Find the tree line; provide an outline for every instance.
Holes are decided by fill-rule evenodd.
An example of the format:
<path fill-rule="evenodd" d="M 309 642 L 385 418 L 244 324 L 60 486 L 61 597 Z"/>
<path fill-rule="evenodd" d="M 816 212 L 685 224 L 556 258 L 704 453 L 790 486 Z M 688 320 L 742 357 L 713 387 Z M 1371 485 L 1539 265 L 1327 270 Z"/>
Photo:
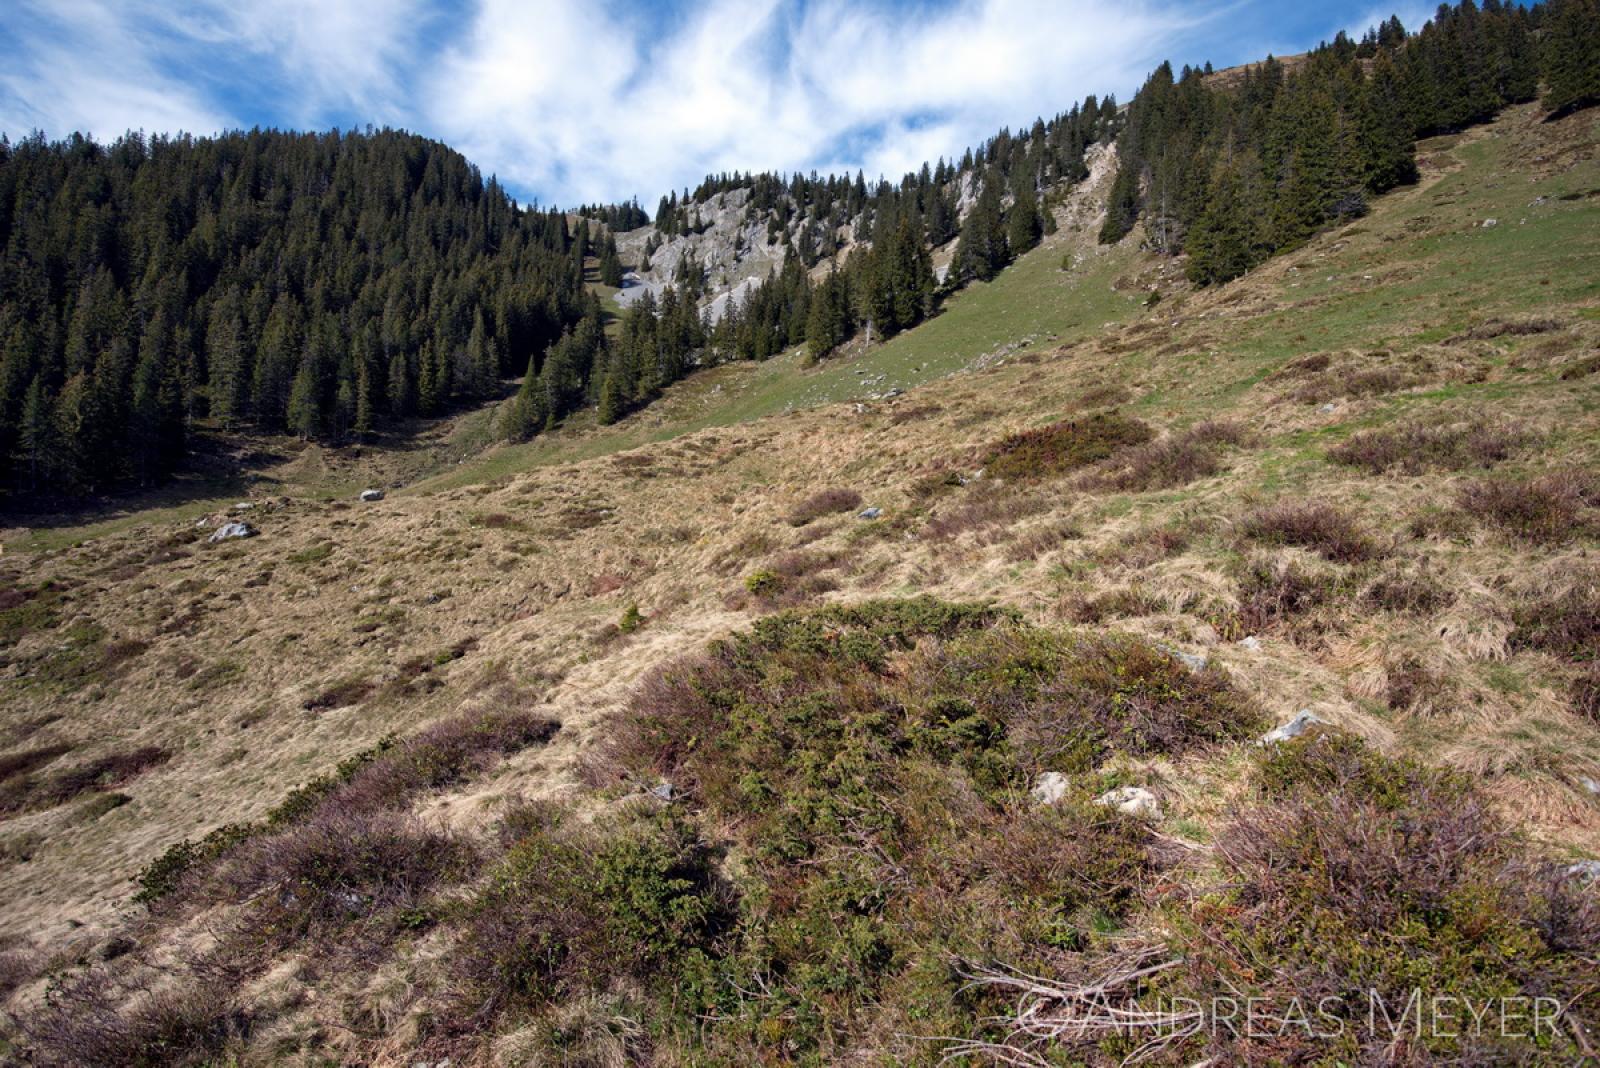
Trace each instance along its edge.
<path fill-rule="evenodd" d="M 584 289 L 582 247 L 559 212 L 525 211 L 460 155 L 437 143 L 395 131 L 301 134 L 256 129 L 209 138 L 128 135 L 107 146 L 77 135 L 54 143 L 37 134 L 14 145 L 0 138 L 0 486 L 9 494 L 71 494 L 156 481 L 181 462 L 198 422 L 346 440 L 497 393 L 501 380 L 538 363 L 566 328 L 593 313 L 594 298 Z"/>
<path fill-rule="evenodd" d="M 1187 274 L 1196 283 L 1211 284 L 1237 277 L 1276 253 L 1297 247 L 1318 230 L 1364 214 L 1370 197 L 1416 180 L 1415 140 L 1492 120 L 1504 107 L 1536 99 L 1543 74 L 1546 106 L 1557 113 L 1600 100 L 1600 23 L 1593 0 L 1558 0 L 1526 7 L 1500 0 L 1443 5 L 1416 35 L 1392 17 L 1357 42 L 1342 33 L 1290 67 L 1270 57 L 1224 85 L 1197 68 L 1158 67 L 1130 104 L 1101 241 L 1117 241 L 1142 221 L 1146 243 L 1161 254 L 1188 253 Z"/>

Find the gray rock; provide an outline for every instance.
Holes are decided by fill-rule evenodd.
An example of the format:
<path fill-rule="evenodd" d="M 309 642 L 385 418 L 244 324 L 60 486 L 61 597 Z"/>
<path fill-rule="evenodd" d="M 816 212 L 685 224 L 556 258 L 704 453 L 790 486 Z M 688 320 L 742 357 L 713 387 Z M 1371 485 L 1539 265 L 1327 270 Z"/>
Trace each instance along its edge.
<path fill-rule="evenodd" d="M 874 520 L 880 518 L 883 513 L 882 509 L 878 507 L 869 507 L 858 514 L 858 519 L 869 520 Z"/>
<path fill-rule="evenodd" d="M 1139 818 L 1159 819 L 1161 812 L 1159 801 L 1151 791 L 1142 787 L 1132 786 L 1124 786 L 1104 793 L 1095 799 L 1097 804 L 1115 808 L 1122 813 Z"/>
<path fill-rule="evenodd" d="M 1487 229 L 1496 227 L 1498 224 L 1498 219 L 1490 217 L 1492 218 L 1485 218 L 1480 225 L 1483 228 Z"/>
<path fill-rule="evenodd" d="M 1262 736 L 1256 743 L 1261 746 L 1276 744 L 1293 739 L 1304 733 L 1314 725 L 1327 723 L 1308 709 L 1303 709 L 1289 721 L 1274 728 Z"/>
<path fill-rule="evenodd" d="M 1600 782 L 1590 777 L 1584 776 L 1579 778 L 1579 785 L 1590 794 L 1600 795 Z"/>
<path fill-rule="evenodd" d="M 360 492 L 359 499 L 364 502 L 373 502 L 383 500 L 385 495 L 383 491 L 378 489 L 367 489 Z"/>
<path fill-rule="evenodd" d="M 1031 794 L 1035 801 L 1044 805 L 1053 805 L 1059 803 L 1068 794 L 1069 778 L 1061 772 L 1051 771 L 1040 774 L 1031 790 Z"/>
<path fill-rule="evenodd" d="M 661 801 L 670 802 L 676 799 L 677 795 L 675 788 L 670 782 L 663 780 L 648 791 L 651 796 Z"/>
<path fill-rule="evenodd" d="M 1237 644 L 1241 647 L 1252 652 L 1257 652 L 1261 650 L 1262 646 L 1259 638 L 1253 635 L 1250 635 L 1240 640 Z"/>
<path fill-rule="evenodd" d="M 1318 411 L 1323 414 L 1331 414 L 1337 410 L 1337 405 L 1332 402 L 1327 402 L 1320 406 Z"/>
<path fill-rule="evenodd" d="M 222 525 L 210 535 L 207 542 L 216 543 L 236 539 L 241 539 L 255 536 L 260 532 L 250 524 L 242 521 L 232 521 Z"/>
<path fill-rule="evenodd" d="M 1202 671 L 1208 666 L 1208 659 L 1205 655 L 1188 653 L 1180 650 L 1174 650 L 1172 655 L 1192 671 Z"/>
<path fill-rule="evenodd" d="M 238 502 L 233 505 L 231 510 L 235 512 L 240 512 L 252 510 L 255 506 L 253 502 Z"/>
<path fill-rule="evenodd" d="M 1578 861 L 1568 866 L 1564 871 L 1565 876 L 1576 878 L 1581 878 L 1588 882 L 1600 882 L 1600 860 L 1591 860 Z"/>

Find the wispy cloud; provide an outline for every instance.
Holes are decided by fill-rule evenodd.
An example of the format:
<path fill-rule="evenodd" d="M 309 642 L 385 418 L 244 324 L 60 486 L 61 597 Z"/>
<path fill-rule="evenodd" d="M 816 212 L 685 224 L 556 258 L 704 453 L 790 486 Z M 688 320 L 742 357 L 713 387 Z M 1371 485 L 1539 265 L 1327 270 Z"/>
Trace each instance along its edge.
<path fill-rule="evenodd" d="M 215 131 L 227 118 L 200 89 L 187 83 L 169 68 L 168 41 L 159 29 L 102 0 L 65 0 L 43 3 L 32 0 L 16 0 L 0 22 L 10 40 L 9 54 L 0 72 L 0 128 L 15 137 L 39 128 L 58 136 L 76 130 L 109 139 L 129 130 L 172 131 Z"/>
<path fill-rule="evenodd" d="M 549 190 L 561 199 L 606 198 L 695 181 L 707 172 L 728 169 L 862 168 L 895 177 L 926 159 L 952 153 L 1007 124 L 1023 123 L 1093 92 L 1134 85 L 1195 18 L 1170 6 L 1090 0 L 1046 5 L 996 0 L 906 10 L 904 6 L 823 0 L 802 6 L 767 0 L 715 0 L 694 11 L 665 41 L 650 41 L 643 25 L 588 3 L 488 0 L 429 85 L 429 124 L 477 158 L 494 161 L 515 186 Z"/>
<path fill-rule="evenodd" d="M 1264 33 L 1296 39 L 1311 28 L 1291 24 L 1269 0 L 1236 0 L 1225 6 L 1182 0 L 718 0 L 677 4 L 575 0 L 12 0 L 0 6 L 0 36 L 13 42 L 0 76 L 0 128 L 15 137 L 37 127 L 56 137 L 78 128 L 108 139 L 128 129 L 208 131 L 255 124 L 303 127 L 397 124 L 448 141 L 521 195 L 565 204 L 657 194 L 722 169 L 860 170 L 895 178 L 925 160 L 956 153 L 998 129 L 1065 108 L 1089 92 L 1129 95 L 1155 63 L 1169 57 L 1224 60 Z"/>

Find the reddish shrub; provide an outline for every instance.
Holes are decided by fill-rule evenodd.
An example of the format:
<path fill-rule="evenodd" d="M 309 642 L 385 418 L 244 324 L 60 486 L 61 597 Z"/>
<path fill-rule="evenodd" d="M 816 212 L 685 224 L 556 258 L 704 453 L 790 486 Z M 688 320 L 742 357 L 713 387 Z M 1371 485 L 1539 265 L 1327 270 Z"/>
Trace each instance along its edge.
<path fill-rule="evenodd" d="M 1330 459 L 1377 474 L 1396 468 L 1414 475 L 1428 469 L 1460 470 L 1473 467 L 1488 468 L 1507 459 L 1531 437 L 1525 432 L 1487 421 L 1478 421 L 1466 424 L 1445 425 L 1410 422 L 1388 428 L 1362 431 L 1328 451 Z"/>
<path fill-rule="evenodd" d="M 473 851 L 447 833 L 426 827 L 412 817 L 392 812 L 362 812 L 328 805 L 311 819 L 282 832 L 248 841 L 216 876 L 215 883 L 236 900 L 248 899 L 266 889 L 270 894 L 257 898 L 260 913 L 249 926 L 255 937 L 283 947 L 315 926 L 337 926 L 387 910 L 414 906 L 442 879 L 468 873 Z"/>
<path fill-rule="evenodd" d="M 1146 424 L 1113 412 L 1106 412 L 1060 422 L 1044 427 L 1020 432 L 1002 439 L 991 451 L 986 463 L 986 473 L 993 478 L 1028 480 L 1056 476 L 1105 459 L 1121 447 L 1144 444 L 1154 435 Z"/>
<path fill-rule="evenodd" d="M 0 781 L 15 775 L 28 773 L 70 751 L 72 747 L 64 744 L 51 744 L 0 756 Z"/>
<path fill-rule="evenodd" d="M 1241 522 L 1240 531 L 1246 537 L 1262 544 L 1298 546 L 1311 550 L 1332 561 L 1350 563 L 1373 559 L 1385 555 L 1350 516 L 1332 505 L 1309 502 L 1282 502 L 1255 511 Z"/>
<path fill-rule="evenodd" d="M 823 516 L 854 510 L 861 505 L 862 499 L 859 493 L 851 489 L 834 488 L 819 491 L 795 506 L 786 517 L 786 522 L 793 527 L 802 527 Z"/>
<path fill-rule="evenodd" d="M 1462 511 L 1494 526 L 1514 537 L 1541 544 L 1558 544 L 1571 540 L 1583 526 L 1583 510 L 1600 502 L 1600 479 L 1583 472 L 1557 472 L 1529 480 L 1488 479 L 1467 484 L 1458 492 L 1457 504 Z"/>
<path fill-rule="evenodd" d="M 1258 558 L 1247 562 L 1240 582 L 1238 624 L 1246 633 L 1262 631 L 1294 619 L 1306 612 L 1329 601 L 1340 590 L 1336 577 L 1315 574 L 1295 561 L 1272 561 Z"/>
<path fill-rule="evenodd" d="M 129 991 L 116 986 L 98 969 L 54 987 L 43 1006 L 20 1020 L 22 1044 L 28 1063 L 48 1068 L 80 1068 L 87 1065 L 172 1066 L 176 1068 L 216 1063 L 231 1044 L 240 1042 L 250 1033 L 251 1017 L 236 1006 L 224 984 L 190 981 L 158 991 Z"/>
<path fill-rule="evenodd" d="M 1245 438 L 1243 430 L 1234 424 L 1207 421 L 1187 430 L 1145 444 L 1119 450 L 1084 478 L 1088 485 L 1136 492 L 1175 487 L 1215 475 L 1223 469 L 1222 450 L 1226 447 L 1241 445 Z"/>
<path fill-rule="evenodd" d="M 62 769 L 41 780 L 22 775 L 9 778 L 0 789 L 0 814 L 58 806 L 90 790 L 109 789 L 126 783 L 150 768 L 166 762 L 172 754 L 159 746 L 145 746 L 126 752 L 112 753 L 80 765 Z"/>

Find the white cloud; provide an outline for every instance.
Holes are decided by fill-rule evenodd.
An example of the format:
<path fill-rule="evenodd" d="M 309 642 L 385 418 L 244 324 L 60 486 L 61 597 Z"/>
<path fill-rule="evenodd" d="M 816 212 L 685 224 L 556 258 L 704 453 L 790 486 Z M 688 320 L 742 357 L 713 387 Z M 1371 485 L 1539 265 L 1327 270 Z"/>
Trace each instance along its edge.
<path fill-rule="evenodd" d="M 0 77 L 0 127 L 17 136 L 38 125 L 55 137 L 79 128 L 108 139 L 127 129 L 208 131 L 258 123 L 312 128 L 377 122 L 407 127 L 448 142 L 511 187 L 557 203 L 653 196 L 722 170 L 855 170 L 896 179 L 925 160 L 957 153 L 1006 124 L 1021 126 L 1093 92 L 1129 92 L 1198 25 L 1181 0 L 963 0 L 938 4 L 861 0 L 703 0 L 663 19 L 642 5 L 578 0 L 466 0 L 468 10 L 446 13 L 442 0 L 0 0 L 0 32 L 15 43 Z"/>
<path fill-rule="evenodd" d="M 323 122 L 333 113 L 354 111 L 375 122 L 404 119 L 405 80 L 413 76 L 409 66 L 427 10 L 424 0 L 249 0 L 243 3 L 216 0 L 170 3 L 154 0 L 144 11 L 144 19 L 161 23 L 173 38 L 190 40 L 211 50 L 248 51 L 293 88 L 288 98 L 294 112 L 286 122 L 309 124 Z"/>
<path fill-rule="evenodd" d="M 122 10 L 100 0 L 60 0 L 48 4 L 20 0 L 10 15 L 11 52 L 0 75 L 0 128 L 16 137 L 40 128 L 57 137 L 78 130 L 108 141 L 129 130 L 211 132 L 225 125 L 225 118 L 197 90 L 160 68 L 159 43 L 135 20 L 128 19 Z"/>
<path fill-rule="evenodd" d="M 974 0 L 922 15 L 841 0 L 818 0 L 802 9 L 772 0 L 716 0 L 695 12 L 663 42 L 647 44 L 643 28 L 582 0 L 485 0 L 469 33 L 427 84 L 427 127 L 518 187 L 538 189 L 562 203 L 640 195 L 695 182 L 706 173 L 734 169 L 856 168 L 894 178 L 926 159 L 957 152 L 1006 123 L 1022 124 L 1093 92 L 1136 86 L 1192 20 L 1147 4 L 1080 0 L 1042 5 L 1013 0 Z M 834 145 L 868 130 L 864 152 L 838 154 Z"/>

